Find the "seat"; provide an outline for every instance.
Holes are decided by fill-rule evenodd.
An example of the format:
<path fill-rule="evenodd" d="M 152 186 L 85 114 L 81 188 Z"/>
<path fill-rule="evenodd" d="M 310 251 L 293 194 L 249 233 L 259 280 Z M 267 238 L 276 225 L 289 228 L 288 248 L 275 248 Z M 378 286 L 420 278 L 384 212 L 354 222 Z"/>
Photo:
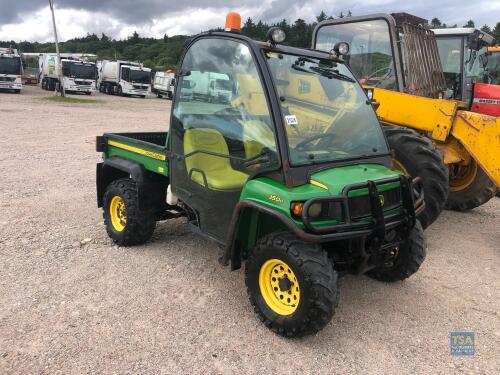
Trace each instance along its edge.
<path fill-rule="evenodd" d="M 204 176 L 209 189 L 216 190 L 236 190 L 242 188 L 248 178 L 247 174 L 234 170 L 231 166 L 230 159 L 222 156 L 212 155 L 205 153 L 196 153 L 186 158 L 186 168 L 193 181 L 204 187 L 205 187 Z M 229 155 L 228 147 L 221 133 L 217 130 L 205 128 L 187 129 L 184 135 L 184 154 L 187 155 L 195 151 L 205 151 L 223 155 Z"/>
<path fill-rule="evenodd" d="M 276 151 L 276 146 L 274 134 L 270 127 L 265 122 L 258 120 L 251 120 L 243 122 L 243 140 L 245 152 L 245 157 L 249 159 L 256 156 L 261 153 L 262 149 L 266 147 L 271 150 Z"/>

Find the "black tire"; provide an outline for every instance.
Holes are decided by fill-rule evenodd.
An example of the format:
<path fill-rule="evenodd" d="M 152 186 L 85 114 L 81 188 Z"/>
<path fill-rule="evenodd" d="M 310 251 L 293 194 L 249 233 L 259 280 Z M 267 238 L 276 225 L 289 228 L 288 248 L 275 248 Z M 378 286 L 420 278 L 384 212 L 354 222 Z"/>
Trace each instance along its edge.
<path fill-rule="evenodd" d="M 144 95 L 140 95 L 140 98 L 145 99 L 146 96 Z"/>
<path fill-rule="evenodd" d="M 46 81 L 44 78 L 41 83 L 41 87 L 43 90 L 47 90 Z"/>
<path fill-rule="evenodd" d="M 110 183 L 106 189 L 104 196 L 103 214 L 106 230 L 110 238 L 117 244 L 121 246 L 129 246 L 142 244 L 150 240 L 154 231 L 156 224 L 155 218 L 153 214 L 147 214 L 138 210 L 138 195 L 136 185 L 134 181 L 129 179 L 119 179 Z M 125 208 L 126 221 L 122 230 L 119 230 L 113 225 L 111 215 L 111 202 L 114 197 L 119 197 L 123 201 Z"/>
<path fill-rule="evenodd" d="M 426 256 L 427 250 L 427 246 L 422 226 L 418 220 L 406 241 L 400 245 L 395 259 L 391 265 L 383 266 L 373 269 L 367 272 L 367 276 L 368 276 L 379 281 L 388 282 L 394 282 L 403 280 L 409 277 L 418 271 Z"/>
<path fill-rule="evenodd" d="M 471 165 L 476 171 L 475 176 L 470 183 L 462 188 L 454 188 L 454 180 L 450 181 L 450 190 L 445 208 L 450 210 L 463 211 L 469 210 L 483 205 L 496 195 L 498 194 L 498 190 L 493 182 L 475 161 L 471 161 Z"/>
<path fill-rule="evenodd" d="M 112 85 L 107 84 L 105 87 L 105 90 L 106 94 L 111 95 L 113 95 L 113 89 Z"/>
<path fill-rule="evenodd" d="M 333 316 L 339 300 L 338 276 L 325 251 L 317 244 L 304 243 L 292 234 L 283 232 L 269 234 L 260 239 L 246 261 L 245 274 L 245 281 L 250 301 L 261 321 L 270 329 L 280 335 L 288 337 L 299 337 L 318 332 L 328 324 Z M 274 311 L 263 297 L 259 280 L 261 268 L 271 259 L 276 259 L 285 263 L 291 270 L 295 276 L 300 287 L 299 302 L 292 314 L 282 315 Z M 294 286 L 292 282 L 288 294 Z"/>
<path fill-rule="evenodd" d="M 423 185 L 425 204 L 425 210 L 420 214 L 419 219 L 424 230 L 437 219 L 443 210 L 448 195 L 449 185 L 449 175 L 448 170 L 444 163 L 442 155 L 431 141 L 413 130 L 404 127 L 394 126 L 383 126 L 390 147 L 394 152 L 396 161 L 402 165 L 406 171 L 412 177 L 421 177 Z"/>
<path fill-rule="evenodd" d="M 161 92 L 157 92 L 156 94 L 157 98 L 162 98 L 162 94 L 159 93 Z"/>
<path fill-rule="evenodd" d="M 14 92 L 16 94 L 20 94 L 21 92 L 21 90 L 19 89 L 15 89 Z"/>
<path fill-rule="evenodd" d="M 123 95 L 123 91 L 121 86 L 119 85 L 118 84 L 116 92 L 118 96 L 122 96 Z"/>

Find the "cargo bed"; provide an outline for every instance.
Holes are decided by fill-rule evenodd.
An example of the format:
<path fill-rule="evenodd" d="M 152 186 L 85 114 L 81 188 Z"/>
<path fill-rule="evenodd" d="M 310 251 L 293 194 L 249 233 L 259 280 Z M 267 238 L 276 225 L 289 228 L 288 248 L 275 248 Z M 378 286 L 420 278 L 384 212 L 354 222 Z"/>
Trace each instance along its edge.
<path fill-rule="evenodd" d="M 139 133 L 106 133 L 102 136 L 97 137 L 97 151 L 103 152 L 103 160 L 113 157 L 119 157 L 134 161 L 144 166 L 146 170 L 166 176 L 168 175 L 168 170 L 167 149 L 166 145 L 168 134 L 167 132 L 143 132 Z"/>

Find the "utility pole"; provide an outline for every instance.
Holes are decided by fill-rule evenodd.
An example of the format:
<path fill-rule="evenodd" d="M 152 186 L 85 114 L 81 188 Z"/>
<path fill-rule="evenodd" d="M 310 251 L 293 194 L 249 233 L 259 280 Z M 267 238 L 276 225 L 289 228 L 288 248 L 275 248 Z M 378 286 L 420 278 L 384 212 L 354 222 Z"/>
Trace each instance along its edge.
<path fill-rule="evenodd" d="M 49 0 L 49 4 L 52 15 L 53 28 L 54 32 L 56 50 L 58 65 L 57 70 L 58 68 L 59 84 L 61 95 L 63 97 L 65 97 L 64 84 L 63 85 L 62 63 L 59 49 L 58 40 L 58 36 L 56 26 L 54 11 L 53 4 L 53 0 Z"/>

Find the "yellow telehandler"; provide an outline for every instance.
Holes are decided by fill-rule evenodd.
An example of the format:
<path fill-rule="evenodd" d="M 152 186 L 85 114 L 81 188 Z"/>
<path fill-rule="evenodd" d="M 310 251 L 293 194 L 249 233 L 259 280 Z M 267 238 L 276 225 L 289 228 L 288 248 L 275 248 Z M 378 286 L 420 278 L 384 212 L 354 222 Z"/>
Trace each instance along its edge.
<path fill-rule="evenodd" d="M 414 177 L 423 177 L 426 208 L 420 219 L 425 228 L 437 218 L 444 207 L 462 211 L 478 207 L 494 197 L 500 185 L 500 118 L 490 116 L 469 111 L 470 103 L 454 100 L 442 99 L 447 88 L 433 32 L 411 22 L 412 16 L 406 14 L 405 21 L 397 24 L 395 18 L 387 14 L 374 14 L 368 16 L 344 18 L 324 21 L 318 24 L 313 34 L 313 48 L 330 52 L 336 43 L 347 42 L 350 46 L 349 56 L 344 57 L 355 75 L 365 88 L 369 97 L 377 107 L 377 114 L 385 127 L 385 133 L 394 155 L 394 167 Z"/>

